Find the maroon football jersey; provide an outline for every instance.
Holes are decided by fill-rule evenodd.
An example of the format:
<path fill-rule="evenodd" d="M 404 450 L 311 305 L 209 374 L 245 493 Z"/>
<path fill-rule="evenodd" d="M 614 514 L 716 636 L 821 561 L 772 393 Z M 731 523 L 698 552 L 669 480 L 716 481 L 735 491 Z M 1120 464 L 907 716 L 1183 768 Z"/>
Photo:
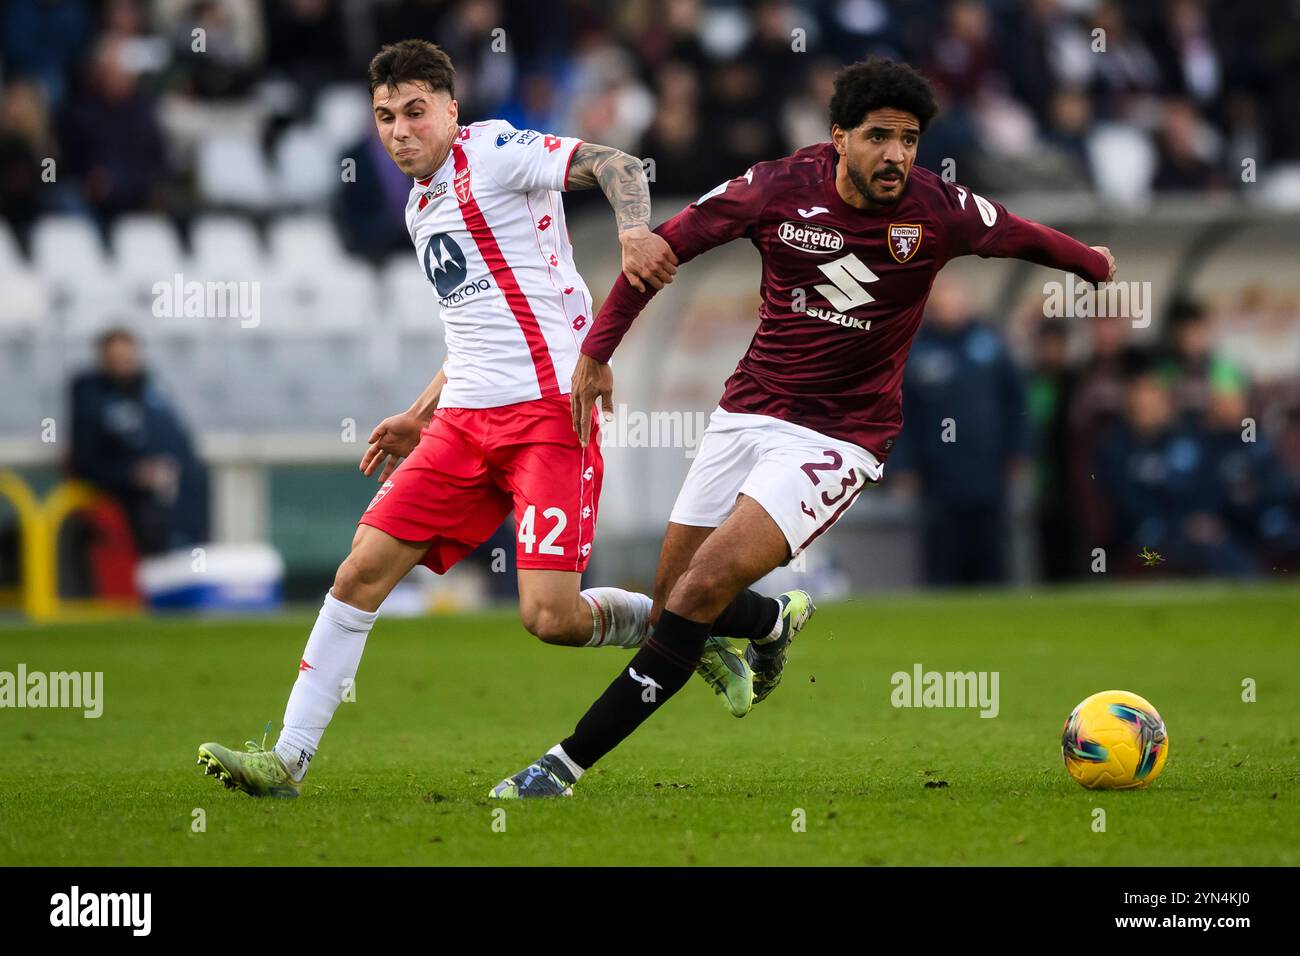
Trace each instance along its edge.
<path fill-rule="evenodd" d="M 1015 257 L 1074 272 L 1091 281 L 1104 281 L 1109 267 L 1104 256 L 1059 232 L 1014 216 L 1001 205 L 914 166 L 899 204 L 881 210 L 861 210 L 846 203 L 834 188 L 837 155 L 831 143 L 808 147 L 780 160 L 762 163 L 706 194 L 657 229 L 683 263 L 706 250 L 743 236 L 754 244 L 762 256 L 760 323 L 750 346 L 727 383 L 719 405 L 727 411 L 773 416 L 864 447 L 883 462 L 902 426 L 901 389 L 904 365 L 936 273 L 951 259 L 963 255 Z M 638 293 L 620 275 L 581 350 L 605 362 L 653 292 Z"/>

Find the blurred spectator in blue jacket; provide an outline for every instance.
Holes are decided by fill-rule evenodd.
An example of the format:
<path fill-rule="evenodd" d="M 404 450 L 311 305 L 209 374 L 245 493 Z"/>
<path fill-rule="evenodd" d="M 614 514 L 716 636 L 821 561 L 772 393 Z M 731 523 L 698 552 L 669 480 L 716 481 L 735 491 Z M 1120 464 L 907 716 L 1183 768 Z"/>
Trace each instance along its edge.
<path fill-rule="evenodd" d="M 123 329 L 111 329 L 99 341 L 98 367 L 77 377 L 72 384 L 72 434 L 71 473 L 114 498 L 125 512 L 138 552 L 147 556 L 208 539 L 208 495 L 206 470 L 196 456 L 185 427 L 174 408 L 151 381 L 141 364 L 135 336 Z"/>
<path fill-rule="evenodd" d="M 394 253 L 409 253 L 411 241 L 405 218 L 406 203 L 411 189 L 411 180 L 392 163 L 381 141 L 368 130 L 364 137 L 344 150 L 343 157 L 355 160 L 355 180 L 335 192 L 332 212 L 344 246 L 352 253 L 379 264 Z"/>
<path fill-rule="evenodd" d="M 1269 439 L 1257 433 L 1256 419 L 1249 415 L 1243 382 L 1225 379 L 1214 383 L 1206 406 L 1207 452 L 1212 468 L 1209 473 L 1220 513 L 1230 532 L 1268 563 L 1269 569 L 1276 570 L 1281 566 L 1293 569 L 1300 565 L 1300 500 L 1297 489 Z"/>
<path fill-rule="evenodd" d="M 1038 551 L 1043 578 L 1048 581 L 1062 581 L 1076 576 L 1083 563 L 1078 544 L 1080 533 L 1080 517 L 1072 487 L 1073 452 L 1069 414 L 1078 375 L 1071 366 L 1068 345 L 1068 327 L 1064 319 L 1045 320 L 1037 329 L 1034 360 L 1027 391 L 1027 410 L 1034 429 L 1035 477 L 1038 524 Z"/>
<path fill-rule="evenodd" d="M 1205 431 L 1197 426 L 1178 423 L 1171 392 L 1158 375 L 1148 369 L 1136 372 L 1128 387 L 1125 420 L 1104 440 L 1096 461 L 1096 476 L 1112 512 L 1108 564 L 1119 570 L 1133 569 L 1149 560 L 1171 572 L 1241 576 L 1254 572 L 1254 562 L 1247 543 L 1224 518 L 1221 492 Z"/>
<path fill-rule="evenodd" d="M 40 85 L 29 81 L 10 82 L 0 92 L 0 212 L 25 246 L 30 228 L 37 216 L 49 207 L 51 184 L 43 179 L 47 159 L 55 160 L 55 150 Z"/>
<path fill-rule="evenodd" d="M 1235 388 L 1244 386 L 1243 374 L 1234 363 L 1213 351 L 1213 336 L 1208 317 L 1200 303 L 1184 299 L 1174 303 L 1168 320 L 1169 340 L 1167 348 L 1168 356 L 1160 367 L 1160 372 L 1172 390 L 1176 413 L 1194 421 L 1203 421 L 1208 408 L 1213 388 Z"/>
<path fill-rule="evenodd" d="M 155 206 L 160 197 L 167 171 L 166 151 L 153 97 L 141 89 L 136 75 L 130 72 L 122 60 L 123 40 L 106 38 L 98 46 L 88 73 L 85 90 L 74 97 L 62 113 L 62 164 L 81 185 L 87 199 L 98 214 L 106 218 Z"/>
<path fill-rule="evenodd" d="M 1184 100 L 1172 99 L 1167 102 L 1162 116 L 1159 143 L 1159 160 L 1153 184 L 1157 190 L 1211 192 L 1225 191 L 1228 181 L 1220 168 L 1213 140 L 1191 103 Z"/>
<path fill-rule="evenodd" d="M 52 106 L 58 106 L 66 94 L 68 80 L 82 61 L 93 40 L 95 26 L 90 4 L 84 0 L 6 0 L 0 7 L 0 56 L 3 60 L 7 77 L 32 77 L 39 82 Z"/>
<path fill-rule="evenodd" d="M 734 174 L 723 169 L 717 161 L 709 159 L 706 145 L 709 133 L 700 116 L 700 87 L 698 74 L 683 62 L 668 62 L 660 68 L 655 78 L 658 105 L 650 126 L 638 145 L 638 157 L 654 162 L 654 188 L 666 195 L 700 195 Z"/>
<path fill-rule="evenodd" d="M 1067 467 L 1076 521 L 1081 533 L 1084 554 L 1090 557 L 1092 549 L 1105 543 L 1114 524 L 1113 509 L 1098 485 L 1096 470 L 1099 449 L 1111 431 L 1123 421 L 1126 405 L 1127 384 L 1136 369 L 1149 367 L 1149 360 L 1130 344 L 1133 326 L 1130 317 L 1093 317 L 1084 323 L 1088 334 L 1088 356 L 1075 375 L 1069 407 L 1069 452 Z"/>
<path fill-rule="evenodd" d="M 1007 573 L 1005 546 L 1009 485 L 1025 459 L 1028 435 L 1024 388 L 1020 371 L 996 329 L 975 320 L 964 286 L 955 277 L 941 275 L 933 286 L 927 308 L 927 319 L 914 343 L 906 369 L 903 388 L 904 430 L 888 464 L 905 492 L 918 492 L 923 512 L 925 579 L 940 586 L 1004 581 Z"/>

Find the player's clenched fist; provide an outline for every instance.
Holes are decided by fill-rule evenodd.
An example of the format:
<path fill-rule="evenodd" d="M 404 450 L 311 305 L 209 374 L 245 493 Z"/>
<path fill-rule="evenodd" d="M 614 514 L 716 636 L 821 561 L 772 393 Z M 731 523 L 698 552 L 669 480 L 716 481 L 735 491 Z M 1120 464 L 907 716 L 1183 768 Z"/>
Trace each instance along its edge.
<path fill-rule="evenodd" d="M 1105 281 L 1112 281 L 1116 274 L 1116 263 L 1113 255 L 1107 246 L 1091 246 L 1092 249 L 1102 254 L 1106 259 L 1109 265 L 1107 277 Z"/>
<path fill-rule="evenodd" d="M 386 418 L 372 432 L 369 438 L 369 445 L 363 455 L 360 466 L 362 473 L 370 477 L 379 466 L 383 466 L 379 476 L 379 482 L 387 480 L 403 458 L 408 457 L 418 444 L 424 423 L 417 415 L 408 411 Z"/>
<path fill-rule="evenodd" d="M 637 291 L 645 291 L 646 287 L 658 290 L 672 281 L 677 269 L 677 257 L 667 242 L 657 234 L 652 232 L 645 226 L 634 226 L 619 233 L 622 250 L 622 272 Z"/>
<path fill-rule="evenodd" d="M 612 392 L 613 386 L 612 370 L 608 364 L 599 362 L 587 355 L 580 354 L 571 381 L 570 400 L 574 429 L 584 447 L 588 444 L 592 420 L 592 410 L 598 397 L 605 413 L 613 414 Z"/>

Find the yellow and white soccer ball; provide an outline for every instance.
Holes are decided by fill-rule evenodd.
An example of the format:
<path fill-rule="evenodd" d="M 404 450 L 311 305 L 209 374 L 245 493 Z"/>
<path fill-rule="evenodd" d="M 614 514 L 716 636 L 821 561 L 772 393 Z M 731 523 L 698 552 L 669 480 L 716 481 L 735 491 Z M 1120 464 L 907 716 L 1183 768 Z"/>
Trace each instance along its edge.
<path fill-rule="evenodd" d="M 1168 755 L 1169 741 L 1165 724 L 1156 709 L 1142 697 L 1127 691 L 1111 690 L 1092 695 L 1075 707 L 1066 721 L 1062 738 L 1062 753 L 1067 771 L 1076 782 L 1088 789 L 1125 789 L 1146 787 L 1163 771 Z"/>

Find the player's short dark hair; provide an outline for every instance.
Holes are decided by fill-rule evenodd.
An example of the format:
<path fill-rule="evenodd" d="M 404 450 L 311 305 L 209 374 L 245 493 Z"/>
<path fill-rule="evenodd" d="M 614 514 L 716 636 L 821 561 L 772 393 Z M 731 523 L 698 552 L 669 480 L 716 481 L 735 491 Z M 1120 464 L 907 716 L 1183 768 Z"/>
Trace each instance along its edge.
<path fill-rule="evenodd" d="M 881 57 L 872 57 L 843 68 L 836 76 L 829 110 L 831 123 L 847 131 L 858 127 L 871 111 L 890 108 L 905 111 L 917 117 L 923 133 L 938 111 L 932 88 L 926 78 L 910 66 Z"/>
<path fill-rule="evenodd" d="M 381 86 L 393 88 L 404 82 L 424 82 L 433 92 L 444 91 L 454 99 L 455 70 L 448 54 L 435 44 L 424 39 L 408 39 L 383 46 L 370 62 L 368 70 L 369 84 L 371 93 Z"/>

